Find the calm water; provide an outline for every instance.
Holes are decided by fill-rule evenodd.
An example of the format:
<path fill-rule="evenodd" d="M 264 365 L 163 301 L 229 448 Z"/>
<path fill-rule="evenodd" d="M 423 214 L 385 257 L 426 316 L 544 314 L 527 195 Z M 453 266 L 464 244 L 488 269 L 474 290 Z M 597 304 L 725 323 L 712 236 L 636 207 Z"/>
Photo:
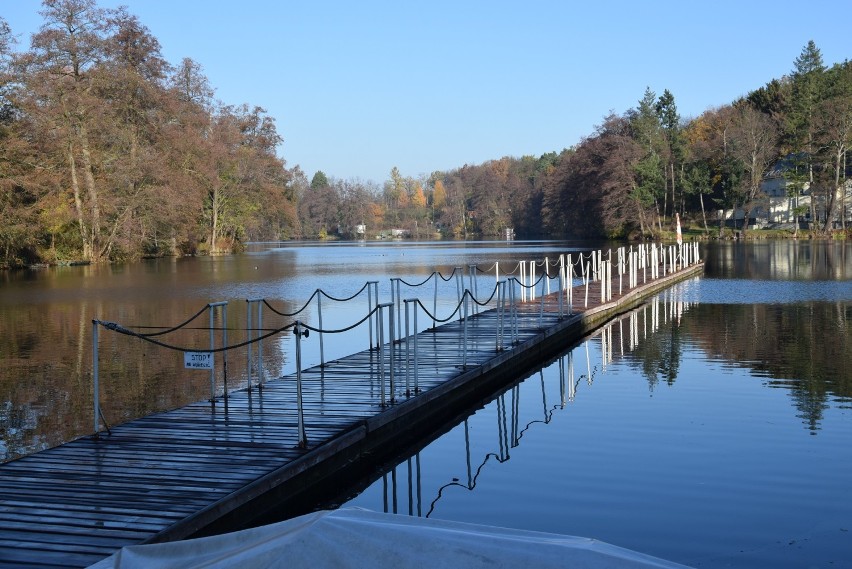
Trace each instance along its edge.
<path fill-rule="evenodd" d="M 587 536 L 698 567 L 845 567 L 852 561 L 852 498 L 848 492 L 852 460 L 852 244 L 789 242 L 711 244 L 701 251 L 707 260 L 706 275 L 676 287 L 589 338 L 517 384 L 411 457 L 402 457 L 361 494 L 349 489 L 335 502 L 407 514 Z M 229 327 L 235 342 L 245 324 L 245 298 L 265 297 L 293 311 L 318 287 L 341 297 L 354 292 L 367 280 L 380 280 L 382 300 L 388 299 L 390 275 L 419 281 L 437 268 L 447 275 L 453 267 L 554 256 L 572 244 L 480 244 L 260 247 L 248 254 L 226 258 L 155 261 L 120 267 L 74 267 L 6 274 L 0 285 L 0 398 L 1 454 L 8 459 L 91 431 L 91 318 L 101 318 L 139 326 L 179 323 L 209 301 L 230 300 Z M 207 375 L 188 376 L 173 353 L 161 353 L 132 340 L 102 336 L 105 413 L 112 422 L 206 396 Z M 265 348 L 268 369 L 275 373 L 292 371 L 291 341 L 284 337 Z M 239 382 L 245 355 L 232 357 L 232 381 Z M 206 332 L 199 329 L 175 341 L 205 343 Z M 456 290 L 441 292 L 450 305 Z M 342 325 L 355 311 L 335 317 Z"/>
<path fill-rule="evenodd" d="M 852 452 L 852 255 L 849 246 L 782 243 L 752 245 L 722 245 L 709 248 L 706 276 L 681 284 L 599 332 L 516 385 L 413 456 L 404 458 L 347 504 L 381 511 L 592 537 L 697 567 L 852 567 L 852 497 L 849 492 Z"/>

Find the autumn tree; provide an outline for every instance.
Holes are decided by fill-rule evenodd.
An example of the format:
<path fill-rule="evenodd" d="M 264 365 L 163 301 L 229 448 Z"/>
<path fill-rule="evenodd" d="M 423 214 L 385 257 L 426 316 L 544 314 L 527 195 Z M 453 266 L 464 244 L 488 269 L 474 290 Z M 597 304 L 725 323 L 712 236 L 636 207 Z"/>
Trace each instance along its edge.
<path fill-rule="evenodd" d="M 778 128 L 771 117 L 755 109 L 747 103 L 743 102 L 736 108 L 731 132 L 734 157 L 739 160 L 746 175 L 743 177 L 741 197 L 744 218 L 742 230 L 746 232 L 751 212 L 759 203 L 763 196 L 762 185 L 766 173 L 777 158 Z"/>

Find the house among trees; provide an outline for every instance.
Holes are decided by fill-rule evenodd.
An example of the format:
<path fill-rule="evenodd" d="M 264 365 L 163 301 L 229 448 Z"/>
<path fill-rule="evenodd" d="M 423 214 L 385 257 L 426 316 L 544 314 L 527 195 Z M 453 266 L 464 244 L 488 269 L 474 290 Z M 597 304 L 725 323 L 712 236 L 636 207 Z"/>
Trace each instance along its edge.
<path fill-rule="evenodd" d="M 752 210 L 749 224 L 758 227 L 767 227 L 793 229 L 797 221 L 800 228 L 810 228 L 812 219 L 818 224 L 824 224 L 830 207 L 830 197 L 823 192 L 811 192 L 811 183 L 805 179 L 802 171 L 805 160 L 800 156 L 790 155 L 776 162 L 765 176 L 761 186 L 761 195 L 757 206 Z M 848 227 L 852 222 L 852 182 L 847 173 L 846 180 L 836 198 L 841 202 L 829 225 L 833 230 L 841 228 L 844 217 Z M 743 219 L 744 212 L 743 208 L 737 208 L 733 216 L 738 222 Z"/>

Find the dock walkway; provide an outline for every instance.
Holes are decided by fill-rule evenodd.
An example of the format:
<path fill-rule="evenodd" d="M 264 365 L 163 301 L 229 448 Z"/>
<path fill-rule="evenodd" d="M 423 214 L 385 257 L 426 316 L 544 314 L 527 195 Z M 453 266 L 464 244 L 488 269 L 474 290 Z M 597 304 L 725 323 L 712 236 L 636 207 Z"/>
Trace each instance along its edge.
<path fill-rule="evenodd" d="M 483 391 L 564 347 L 613 315 L 635 306 L 653 294 L 704 269 L 697 264 L 600 302 L 600 282 L 590 283 L 588 306 L 560 318 L 556 292 L 546 297 L 543 306 L 540 298 L 520 304 L 516 342 L 497 351 L 495 340 L 499 312 L 493 308 L 468 317 L 466 334 L 459 320 L 418 333 L 419 393 L 406 394 L 406 376 L 397 376 L 392 404 L 381 406 L 378 351 L 367 350 L 302 371 L 302 392 L 307 448 L 300 448 L 294 376 L 287 376 L 266 383 L 262 391 L 239 389 L 215 405 L 205 401 L 112 427 L 110 435 L 89 436 L 0 465 L 0 567 L 85 567 L 128 545 L 180 539 L 207 532 L 218 525 L 259 515 L 276 498 L 304 489 L 311 478 L 341 471 L 367 451 L 392 444 L 397 433 L 441 418 L 449 402 L 483 396 Z M 398 343 L 394 356 L 402 363 L 406 351 Z M 583 286 L 574 289 L 575 299 L 586 293 Z M 467 366 L 461 365 L 465 346 Z"/>

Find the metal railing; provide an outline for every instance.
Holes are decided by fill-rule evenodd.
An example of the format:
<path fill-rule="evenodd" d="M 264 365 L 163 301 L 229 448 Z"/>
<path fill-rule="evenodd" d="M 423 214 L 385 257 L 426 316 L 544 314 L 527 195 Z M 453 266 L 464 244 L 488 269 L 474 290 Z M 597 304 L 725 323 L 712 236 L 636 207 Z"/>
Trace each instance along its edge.
<path fill-rule="evenodd" d="M 573 289 L 576 278 L 585 290 L 584 306 L 588 308 L 589 282 L 600 281 L 601 304 L 613 299 L 613 252 L 592 251 L 588 254 L 562 255 L 555 261 L 520 261 L 513 271 L 500 271 L 499 262 L 483 271 L 475 265 L 468 265 L 468 287 L 464 286 L 462 269 L 457 268 L 447 277 L 436 271 L 419 283 L 411 283 L 399 277 L 390 278 L 390 302 L 380 303 L 378 281 L 369 281 L 350 297 L 339 298 L 317 289 L 299 310 L 289 313 L 274 308 L 266 298 L 246 299 L 246 341 L 228 344 L 227 301 L 209 303 L 182 324 L 150 333 L 142 333 L 112 322 L 93 320 L 93 378 L 94 432 L 99 434 L 103 417 L 100 405 L 99 327 L 134 337 L 168 349 L 198 355 L 210 364 L 210 401 L 214 408 L 217 400 L 216 389 L 215 355 L 221 353 L 223 372 L 223 400 L 228 401 L 227 351 L 246 346 L 246 384 L 249 392 L 255 385 L 261 393 L 267 379 L 263 358 L 263 341 L 292 329 L 295 339 L 296 395 L 300 446 L 304 448 L 308 443 L 304 421 L 302 380 L 303 362 L 302 343 L 313 331 L 319 340 L 320 369 L 327 365 L 324 346 L 324 335 L 347 332 L 363 325 L 368 328 L 368 350 L 378 351 L 379 406 L 384 407 L 394 404 L 399 393 L 409 398 L 421 392 L 419 335 L 457 319 L 461 329 L 461 370 L 469 369 L 469 352 L 473 344 L 481 349 L 478 333 L 476 342 L 469 342 L 469 328 L 475 318 L 493 318 L 493 349 L 495 353 L 520 343 L 520 319 L 530 324 L 532 302 L 538 294 L 537 329 L 545 329 L 545 314 L 559 319 L 574 313 Z M 624 280 L 628 289 L 639 287 L 639 270 L 646 282 L 648 268 L 652 280 L 698 262 L 698 243 L 677 246 L 650 244 L 618 249 L 615 256 L 619 294 L 623 294 Z M 324 327 L 322 298 L 345 304 L 367 291 L 367 312 L 356 322 L 339 330 Z M 205 312 L 209 313 L 209 349 L 199 349 L 172 345 L 158 338 L 187 326 Z M 315 300 L 317 326 L 312 326 L 300 319 L 269 329 L 263 329 L 264 306 L 275 315 L 287 318 L 298 316 Z M 438 315 L 438 285 L 454 281 L 457 301 L 447 316 Z M 431 311 L 418 296 L 402 297 L 402 285 L 415 290 L 428 285 L 434 283 Z M 486 296 L 480 297 L 478 273 L 490 274 L 493 268 L 496 283 Z M 558 292 L 555 310 L 545 310 L 550 293 L 554 281 Z M 215 319 L 217 313 L 221 321 L 221 345 L 217 347 Z M 421 330 L 419 315 L 420 311 L 432 324 L 431 329 Z M 400 365 L 404 366 L 404 391 L 397 388 L 402 375 Z M 536 279 L 538 266 L 543 269 Z"/>

